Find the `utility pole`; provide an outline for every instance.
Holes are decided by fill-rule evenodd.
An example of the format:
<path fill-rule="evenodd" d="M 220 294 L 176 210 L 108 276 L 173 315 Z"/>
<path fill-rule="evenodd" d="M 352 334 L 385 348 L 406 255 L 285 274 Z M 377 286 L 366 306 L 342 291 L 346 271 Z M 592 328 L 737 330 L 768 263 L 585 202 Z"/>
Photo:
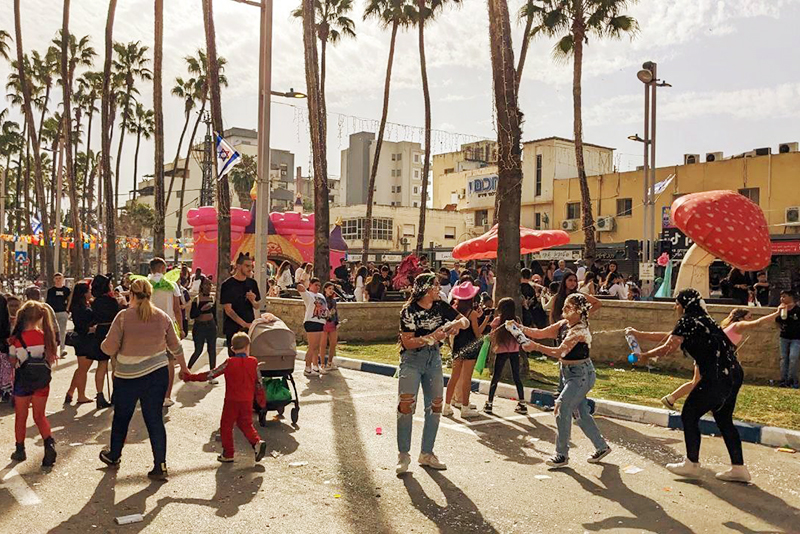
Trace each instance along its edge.
<path fill-rule="evenodd" d="M 59 138 L 58 153 L 58 164 L 55 205 L 54 238 L 54 267 L 57 271 L 61 271 L 60 263 L 61 255 L 61 199 L 63 192 L 63 170 L 64 148 L 64 136 Z M 47 235 L 44 239 L 48 239 Z M 54 153 L 54 160 L 56 155 Z"/>
<path fill-rule="evenodd" d="M 259 113 L 258 144 L 256 188 L 257 194 L 255 211 L 256 215 L 255 236 L 256 241 L 255 252 L 255 279 L 265 290 L 268 259 L 268 227 L 270 207 L 270 175 L 271 163 L 270 159 L 271 83 L 272 23 L 272 0 L 262 0 L 260 5 L 261 13 L 260 41 L 259 88 Z"/>
<path fill-rule="evenodd" d="M 202 181 L 200 199 L 200 206 L 212 206 L 214 201 L 215 181 L 213 175 L 213 143 L 210 112 L 206 111 L 203 116 L 202 120 L 206 126 L 206 133 L 203 146 L 202 175 Z"/>

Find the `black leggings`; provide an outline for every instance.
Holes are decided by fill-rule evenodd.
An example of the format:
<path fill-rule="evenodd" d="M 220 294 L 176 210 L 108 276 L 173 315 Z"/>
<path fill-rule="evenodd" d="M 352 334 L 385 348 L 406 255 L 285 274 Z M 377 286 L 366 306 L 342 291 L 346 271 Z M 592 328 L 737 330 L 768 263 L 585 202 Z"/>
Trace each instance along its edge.
<path fill-rule="evenodd" d="M 520 352 L 516 352 L 502 353 L 496 354 L 495 358 L 494 371 L 491 380 L 488 403 L 493 402 L 498 383 L 501 377 L 502 372 L 505 366 L 506 361 L 510 362 L 514 382 L 516 386 L 519 401 L 522 402 L 524 398 L 524 391 L 522 382 L 520 376 Z"/>
<path fill-rule="evenodd" d="M 702 416 L 711 411 L 727 448 L 732 465 L 744 465 L 743 458 L 741 439 L 732 419 L 738 393 L 743 381 L 743 371 L 737 363 L 729 380 L 709 380 L 702 378 L 695 388 L 689 395 L 683 407 L 681 415 L 684 431 L 687 458 L 693 462 L 698 462 L 700 449 L 701 437 L 699 422 Z"/>
<path fill-rule="evenodd" d="M 212 320 L 211 321 L 197 322 L 194 323 L 192 333 L 195 349 L 188 363 L 190 369 L 196 362 L 202 353 L 204 346 L 207 346 L 210 370 L 216 368 L 216 337 L 217 333 L 216 322 Z"/>

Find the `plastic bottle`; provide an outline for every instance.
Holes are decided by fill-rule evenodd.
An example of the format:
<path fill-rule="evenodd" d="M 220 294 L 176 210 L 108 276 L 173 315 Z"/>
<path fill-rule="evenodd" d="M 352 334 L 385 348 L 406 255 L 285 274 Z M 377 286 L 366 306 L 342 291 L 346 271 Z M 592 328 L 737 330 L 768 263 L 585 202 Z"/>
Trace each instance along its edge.
<path fill-rule="evenodd" d="M 626 334 L 625 337 L 630 349 L 632 354 L 634 354 L 638 357 L 641 353 L 641 349 L 637 339 L 636 339 L 634 335 L 630 334 Z"/>

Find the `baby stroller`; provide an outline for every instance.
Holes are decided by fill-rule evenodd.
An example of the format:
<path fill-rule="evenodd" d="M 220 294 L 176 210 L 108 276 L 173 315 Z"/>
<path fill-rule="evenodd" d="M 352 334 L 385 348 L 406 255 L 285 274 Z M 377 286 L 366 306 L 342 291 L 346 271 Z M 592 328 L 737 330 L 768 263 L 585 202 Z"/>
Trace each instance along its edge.
<path fill-rule="evenodd" d="M 276 411 L 282 416 L 285 408 L 289 404 L 295 404 L 291 411 L 291 420 L 293 424 L 297 423 L 299 415 L 299 399 L 295 383 L 292 374 L 294 370 L 296 355 L 296 337 L 294 332 L 288 328 L 284 322 L 279 319 L 274 320 L 258 319 L 252 323 L 249 333 L 251 339 L 250 354 L 259 361 L 259 368 L 262 379 L 272 379 L 277 378 L 281 380 L 283 389 L 287 390 L 290 382 L 294 395 L 288 394 L 288 399 L 273 400 L 269 398 L 269 390 L 264 408 L 254 402 L 254 409 L 258 412 L 259 423 L 262 427 L 266 426 L 267 419 L 266 415 L 268 411 Z"/>

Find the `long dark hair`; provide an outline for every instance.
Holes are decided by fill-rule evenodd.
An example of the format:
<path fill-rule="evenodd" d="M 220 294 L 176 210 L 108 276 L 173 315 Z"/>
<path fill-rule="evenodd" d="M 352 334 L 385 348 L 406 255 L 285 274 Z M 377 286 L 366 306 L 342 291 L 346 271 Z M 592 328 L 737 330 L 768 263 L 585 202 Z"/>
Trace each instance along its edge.
<path fill-rule="evenodd" d="M 509 320 L 518 320 L 515 314 L 516 310 L 514 299 L 506 297 L 501 299 L 497 304 L 495 312 L 495 317 L 499 319 L 500 323 L 498 327 L 493 330 L 491 336 L 492 343 L 496 346 L 504 345 L 516 341 L 513 336 L 505 327 L 505 322 Z"/>
<path fill-rule="evenodd" d="M 356 278 L 360 276 L 363 278 L 365 284 L 366 284 L 369 273 L 367 267 L 362 265 L 357 271 L 355 276 Z"/>
<path fill-rule="evenodd" d="M 111 287 L 110 278 L 102 275 L 96 275 L 93 279 L 91 283 L 91 293 L 94 298 L 98 298 L 105 295 L 110 295 L 111 291 Z"/>
<path fill-rule="evenodd" d="M 331 282 L 326 282 L 322 288 L 322 294 L 326 301 L 329 310 L 335 309 L 336 305 L 336 296 L 335 285 Z M 327 295 L 325 291 L 329 287 L 334 290 L 334 295 L 330 297 Z"/>
<path fill-rule="evenodd" d="M 287 268 L 291 270 L 291 264 L 287 261 L 284 260 L 278 269 L 277 273 L 279 277 Z"/>
<path fill-rule="evenodd" d="M 568 270 L 565 274 L 561 281 L 557 292 L 554 298 L 553 305 L 550 314 L 551 324 L 561 320 L 563 316 L 563 307 L 567 297 L 571 294 L 577 292 L 577 276 L 572 272 Z M 571 277 L 575 278 L 576 282 L 576 286 L 574 290 L 568 291 L 566 282 Z"/>
<path fill-rule="evenodd" d="M 69 311 L 74 314 L 78 311 L 88 307 L 86 296 L 90 291 L 88 283 L 84 282 L 78 282 L 74 287 L 70 296 Z"/>
<path fill-rule="evenodd" d="M 459 299 L 455 305 L 455 309 L 465 317 L 469 317 L 470 312 L 473 310 L 475 305 L 474 298 L 470 299 Z"/>

